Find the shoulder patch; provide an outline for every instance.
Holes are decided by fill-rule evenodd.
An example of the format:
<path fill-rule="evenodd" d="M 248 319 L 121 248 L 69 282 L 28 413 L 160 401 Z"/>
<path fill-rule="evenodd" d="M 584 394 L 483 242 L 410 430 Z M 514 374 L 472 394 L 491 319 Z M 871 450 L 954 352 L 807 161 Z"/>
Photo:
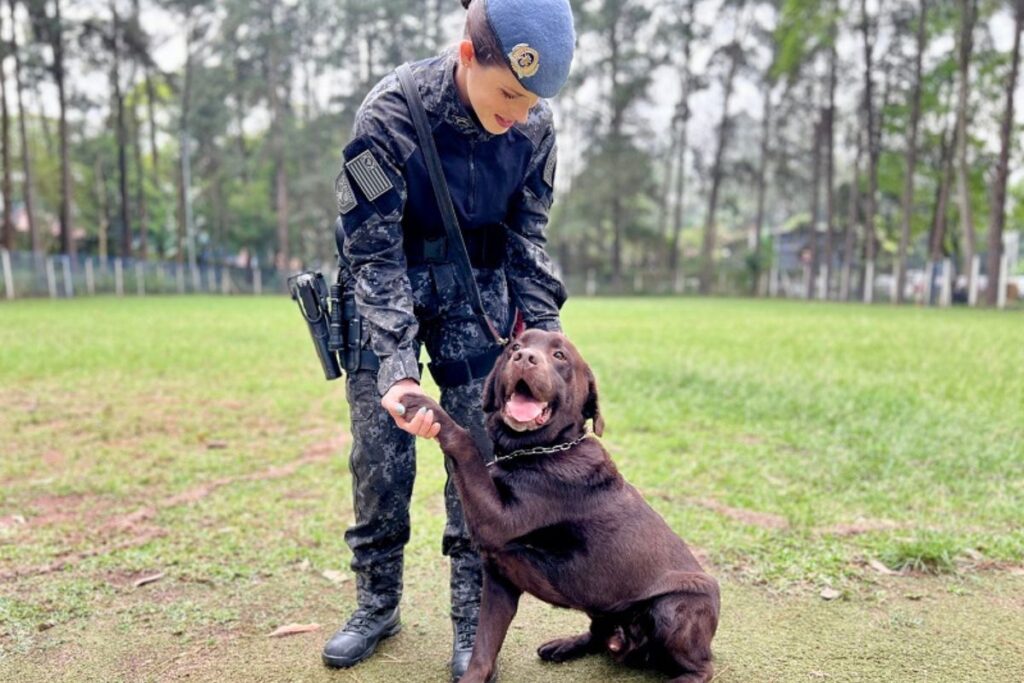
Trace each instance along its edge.
<path fill-rule="evenodd" d="M 346 170 L 343 167 L 336 179 L 335 184 L 337 207 L 340 214 L 345 215 L 357 206 L 358 202 L 352 189 L 347 176 Z"/>
<path fill-rule="evenodd" d="M 393 185 L 384 172 L 379 163 L 370 150 L 365 150 L 350 161 L 345 162 L 345 167 L 351 175 L 368 200 L 373 201 L 392 189 Z"/>
<path fill-rule="evenodd" d="M 557 160 L 557 150 L 553 147 L 548 156 L 543 172 L 543 181 L 552 189 L 554 189 L 554 183 Z"/>

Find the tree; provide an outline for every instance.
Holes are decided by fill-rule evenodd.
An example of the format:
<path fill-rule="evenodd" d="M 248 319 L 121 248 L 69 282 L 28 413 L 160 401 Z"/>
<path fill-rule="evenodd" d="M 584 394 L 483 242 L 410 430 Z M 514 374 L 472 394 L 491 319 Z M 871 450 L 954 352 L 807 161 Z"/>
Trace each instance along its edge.
<path fill-rule="evenodd" d="M 896 280 L 896 303 L 903 303 L 906 279 L 907 253 L 911 230 L 911 220 L 914 207 L 914 176 L 916 168 L 919 123 L 921 111 L 922 63 L 927 39 L 926 26 L 928 7 L 927 0 L 920 0 L 917 34 L 914 75 L 911 98 L 911 108 L 907 142 L 904 182 L 902 198 L 901 227 Z"/>
<path fill-rule="evenodd" d="M 960 17 L 958 40 L 958 56 L 959 80 L 956 120 L 956 138 L 955 142 L 957 194 L 961 231 L 963 239 L 962 250 L 963 256 L 962 271 L 967 273 L 969 290 L 973 288 L 973 263 L 975 251 L 975 231 L 970 194 L 967 149 L 968 105 L 970 89 L 970 68 L 973 45 L 973 36 L 975 20 L 977 15 L 977 0 L 957 0 Z"/>
<path fill-rule="evenodd" d="M 724 169 L 723 162 L 725 153 L 731 134 L 730 106 L 734 90 L 735 80 L 744 56 L 737 29 L 737 33 L 731 42 L 719 52 L 728 63 L 722 82 L 723 100 L 714 159 L 710 172 L 710 189 L 703 233 L 699 287 L 700 294 L 708 295 L 711 291 L 715 274 L 715 263 L 714 256 L 717 233 L 716 216 Z"/>
<path fill-rule="evenodd" d="M 53 15 L 49 14 L 45 2 L 35 0 L 26 4 L 36 36 L 42 42 L 49 46 L 52 57 L 47 67 L 57 89 L 59 112 L 60 188 L 59 213 L 61 252 L 74 255 L 76 247 L 73 237 L 72 212 L 72 200 L 73 196 L 67 115 L 65 36 L 67 29 L 62 13 L 62 0 L 53 0 Z"/>
<path fill-rule="evenodd" d="M 1007 186 L 1009 174 L 1009 161 L 1014 123 L 1014 98 L 1019 70 L 1021 43 L 1021 37 L 1024 32 L 1024 0 L 1013 0 L 1013 5 L 1015 17 L 1013 45 L 1010 56 L 1010 69 L 1006 79 L 1005 92 L 1005 107 L 1001 122 L 1000 133 L 1000 152 L 993 186 L 993 208 L 991 212 L 988 236 L 988 261 L 987 265 L 988 283 L 986 298 L 988 304 L 994 306 L 997 302 L 999 295 L 998 287 L 999 283 L 1003 250 L 1003 235 L 1005 223 Z"/>
<path fill-rule="evenodd" d="M 24 105 L 22 74 L 22 65 L 17 38 L 17 0 L 8 0 L 12 22 L 11 41 L 11 49 L 14 55 L 15 75 L 15 85 L 17 96 L 19 119 L 19 126 L 23 172 L 23 198 L 27 220 L 29 226 L 31 250 L 37 258 L 42 255 L 42 246 L 36 219 L 34 204 L 32 161 L 27 130 L 27 112 Z"/>
<path fill-rule="evenodd" d="M 6 71 L 7 57 L 10 50 L 4 36 L 4 8 L 0 4 L 0 118 L 0 146 L 2 146 L 2 195 L 3 207 L 2 224 L 0 224 L 0 245 L 9 251 L 14 249 L 14 228 L 12 218 L 12 190 L 10 140 L 10 123 L 7 102 Z"/>

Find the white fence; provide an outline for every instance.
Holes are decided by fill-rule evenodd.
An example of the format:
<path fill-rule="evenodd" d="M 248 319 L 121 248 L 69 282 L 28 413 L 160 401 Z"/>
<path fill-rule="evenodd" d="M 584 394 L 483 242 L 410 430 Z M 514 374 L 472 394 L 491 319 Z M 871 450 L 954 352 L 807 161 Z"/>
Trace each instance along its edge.
<path fill-rule="evenodd" d="M 284 292 L 284 279 L 275 268 L 245 267 L 232 264 L 201 263 L 192 268 L 186 263 L 114 258 L 103 259 L 93 256 L 39 255 L 23 252 L 9 252 L 0 248 L 0 278 L 6 299 L 37 297 L 62 298 L 108 294 L 119 296 L 143 296 L 157 294 L 216 294 L 220 295 L 278 293 Z"/>

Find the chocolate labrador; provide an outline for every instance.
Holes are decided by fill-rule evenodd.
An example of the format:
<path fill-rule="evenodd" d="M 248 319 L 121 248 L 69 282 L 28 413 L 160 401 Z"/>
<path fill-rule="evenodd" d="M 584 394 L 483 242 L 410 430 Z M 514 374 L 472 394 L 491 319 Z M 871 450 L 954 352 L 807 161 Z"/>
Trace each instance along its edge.
<path fill-rule="evenodd" d="M 469 668 L 461 682 L 482 683 L 494 672 L 497 656 L 523 591 L 557 606 L 582 610 L 592 618 L 589 632 L 541 644 L 537 654 L 545 661 L 560 662 L 603 651 L 624 664 L 660 669 L 676 683 L 699 683 L 712 678 L 711 641 L 717 626 L 721 598 L 716 580 L 704 572 L 687 546 L 619 473 L 601 443 L 587 433 L 585 423 L 591 419 L 594 434 L 601 436 L 603 430 L 594 375 L 572 344 L 561 334 L 531 329 L 512 342 L 499 359 L 484 388 L 484 408 L 488 431 L 495 445 L 496 461 L 487 467 L 468 432 L 457 424 L 429 397 L 403 396 L 407 416 L 422 408 L 431 409 L 440 426 L 439 443 L 450 464 L 470 533 L 481 553 L 485 565 L 480 622 Z"/>

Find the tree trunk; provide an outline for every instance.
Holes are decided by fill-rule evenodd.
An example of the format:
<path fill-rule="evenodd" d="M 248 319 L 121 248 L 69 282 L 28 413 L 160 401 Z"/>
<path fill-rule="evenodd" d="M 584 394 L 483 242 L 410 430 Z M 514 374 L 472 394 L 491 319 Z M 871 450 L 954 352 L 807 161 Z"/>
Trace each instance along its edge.
<path fill-rule="evenodd" d="M 851 182 L 848 211 L 848 218 L 845 228 L 843 239 L 843 264 L 840 281 L 840 301 L 849 301 L 853 258 L 856 236 L 856 228 L 860 212 L 860 172 L 863 154 L 863 133 L 859 130 L 856 134 L 856 155 L 853 170 L 853 177 Z"/>
<path fill-rule="evenodd" d="M 189 198 L 188 165 L 189 124 L 191 97 L 193 59 L 192 50 L 192 20 L 190 14 L 186 19 L 186 60 L 184 68 L 184 84 L 182 90 L 181 110 L 179 130 L 179 148 L 178 171 L 176 181 L 178 193 L 177 228 L 177 262 L 180 266 L 184 264 L 186 248 L 191 249 L 187 241 L 191 232 Z M 192 258 L 188 260 L 192 265 Z"/>
<path fill-rule="evenodd" d="M 1006 83 L 1006 103 L 1000 131 L 1001 146 L 993 193 L 993 208 L 990 219 L 988 238 L 988 261 L 987 265 L 988 285 L 986 292 L 986 301 L 991 307 L 997 304 L 999 293 L 999 283 L 1003 250 L 1003 234 L 1005 225 L 1007 184 L 1009 173 L 1009 158 L 1011 150 L 1014 121 L 1014 97 L 1019 69 L 1021 36 L 1024 31 L 1024 0 L 1017 0 L 1015 15 L 1014 41 L 1011 53 L 1011 67 Z"/>
<path fill-rule="evenodd" d="M 812 164 L 809 186 L 810 190 L 810 216 L 807 248 L 809 252 L 809 273 L 806 284 L 806 300 L 812 300 L 815 296 L 815 285 L 819 259 L 818 254 L 818 228 L 820 208 L 820 173 L 822 140 L 825 127 L 825 119 L 827 115 L 824 109 L 821 109 L 813 131 L 811 152 Z"/>
<path fill-rule="evenodd" d="M 716 215 L 720 188 L 723 172 L 724 153 L 728 142 L 731 124 L 729 117 L 729 108 L 733 93 L 733 83 L 739 67 L 741 46 L 735 41 L 731 47 L 731 63 L 723 84 L 724 98 L 717 145 L 711 176 L 711 186 L 704 230 L 701 257 L 702 261 L 699 286 L 700 293 L 704 295 L 710 294 L 715 275 L 714 253 L 716 238 Z"/>
<path fill-rule="evenodd" d="M 61 0 L 55 0 L 55 19 L 56 23 L 53 47 L 53 73 L 58 92 L 59 112 L 59 141 L 61 164 L 61 176 L 60 189 L 61 195 L 59 211 L 60 215 L 61 245 L 62 252 L 72 256 L 77 252 L 73 234 L 72 213 L 72 194 L 68 127 L 67 122 L 67 102 L 65 84 L 65 67 L 63 38 L 64 30 L 61 9 Z"/>
<path fill-rule="evenodd" d="M 284 136 L 284 113 L 278 90 L 278 61 L 274 13 L 274 4 L 270 3 L 267 7 L 269 17 L 271 40 L 267 55 L 267 92 L 273 118 L 271 124 L 271 146 L 273 150 L 275 169 L 275 204 L 277 220 L 277 268 L 286 269 L 290 260 L 288 198 Z"/>
<path fill-rule="evenodd" d="M 956 130 L 950 131 L 947 122 L 947 130 L 943 132 L 941 140 L 941 166 L 939 183 L 937 187 L 929 240 L 929 257 L 932 262 L 943 259 L 946 255 L 945 243 L 948 215 L 948 203 L 952 179 L 953 139 Z"/>
<path fill-rule="evenodd" d="M 136 168 L 136 207 L 138 222 L 139 244 L 138 255 L 140 259 L 144 260 L 148 259 L 148 213 L 146 195 L 146 171 L 144 167 L 142 150 L 143 136 L 141 128 L 141 124 L 134 101 L 131 107 L 131 115 L 134 138 L 133 150 L 134 154 L 134 164 Z"/>
<path fill-rule="evenodd" d="M 125 126 L 124 97 L 120 83 L 121 33 L 122 27 L 115 2 L 110 3 L 113 24 L 112 47 L 112 69 L 110 78 L 116 107 L 116 137 L 118 149 L 118 163 L 121 230 L 119 255 L 123 258 L 131 258 L 132 233 L 130 221 L 129 197 L 127 183 L 127 136 Z"/>
<path fill-rule="evenodd" d="M 150 70 L 147 65 L 144 72 L 145 76 L 145 84 L 147 99 L 147 107 L 148 129 L 151 153 L 151 161 L 154 173 L 159 177 L 159 154 L 157 142 L 157 128 L 155 118 L 155 90 Z"/>
<path fill-rule="evenodd" d="M 823 274 L 823 288 L 819 294 L 822 299 L 830 299 L 835 234 L 836 230 L 835 183 L 835 96 L 837 84 L 838 57 L 835 44 L 837 39 L 835 23 L 833 20 L 831 31 L 831 40 L 829 74 L 829 91 L 825 133 L 826 139 L 826 172 L 825 176 L 826 190 L 826 229 Z"/>
<path fill-rule="evenodd" d="M 674 211 L 669 258 L 669 269 L 674 288 L 679 276 L 679 243 L 682 231 L 686 173 L 686 159 L 688 143 L 688 124 L 690 116 L 689 99 L 692 83 L 692 76 L 690 70 L 693 34 L 686 36 L 684 46 L 680 104 L 682 108 L 679 114 L 679 135 L 677 147 L 676 172 L 674 198 Z M 687 7 L 688 11 L 687 16 L 692 21 L 694 15 L 696 0 L 689 0 Z"/>
<path fill-rule="evenodd" d="M 101 261 L 106 262 L 109 255 L 108 238 L 111 219 L 109 209 L 109 202 L 107 194 L 106 179 L 99 159 L 97 156 L 94 166 L 95 189 L 97 202 L 99 209 L 99 223 L 97 227 L 98 249 L 98 255 Z"/>
<path fill-rule="evenodd" d="M 6 53 L 0 52 L 0 118 L 0 140 L 2 160 L 2 195 L 3 207 L 2 226 L 0 226 L 0 246 L 11 252 L 14 247 L 14 229 L 12 215 L 12 175 L 10 147 L 10 119 L 7 104 L 6 77 Z M 4 14 L 2 6 L 0 6 L 0 38 L 5 34 L 3 21 Z"/>
<path fill-rule="evenodd" d="M 610 129 L 612 168 L 617 175 L 619 170 L 622 140 L 622 130 L 624 119 L 624 104 L 618 95 L 619 83 L 619 54 L 620 40 L 617 21 L 612 21 L 609 41 L 610 51 L 609 65 L 611 86 L 610 99 L 612 110 Z M 623 216 L 621 196 L 619 192 L 611 192 L 610 207 L 613 237 L 612 250 L 612 264 L 613 286 L 617 291 L 621 287 L 622 269 L 622 248 Z M 613 179 L 613 188 L 618 186 L 617 179 Z"/>
<path fill-rule="evenodd" d="M 969 292 L 973 285 L 972 280 L 973 271 L 972 264 L 975 252 L 975 232 L 969 187 L 969 169 L 967 161 L 967 136 L 969 88 L 969 73 L 973 41 L 973 31 L 977 9 L 975 0 L 958 0 L 961 20 L 960 25 L 959 50 L 959 88 L 956 121 L 956 170 L 957 192 L 961 231 L 963 239 L 963 259 L 960 270 L 967 275 Z"/>
<path fill-rule="evenodd" d="M 35 218 L 33 188 L 34 181 L 32 172 L 31 155 L 26 123 L 27 115 L 24 105 L 23 85 L 21 77 L 21 63 L 17 41 L 15 21 L 17 4 L 15 0 L 9 0 L 10 12 L 12 20 L 11 43 L 11 50 L 14 55 L 15 73 L 15 83 L 19 115 L 19 126 L 23 172 L 23 198 L 27 221 L 29 226 L 31 250 L 38 258 L 42 253 L 42 246 L 39 232 Z"/>
<path fill-rule="evenodd" d="M 766 187 L 768 161 L 770 153 L 770 137 L 773 112 L 772 93 L 772 85 L 770 81 L 766 85 L 764 96 L 762 118 L 762 132 L 757 184 L 756 214 L 754 228 L 753 270 L 752 277 L 752 289 L 751 294 L 756 297 L 760 294 L 760 281 L 763 268 L 762 257 L 762 236 L 765 213 Z"/>
<path fill-rule="evenodd" d="M 908 134 L 902 202 L 902 219 L 897 268 L 895 303 L 904 302 L 904 291 L 906 282 L 907 256 L 910 239 L 914 197 L 914 175 L 916 171 L 917 149 L 917 137 L 921 106 L 922 78 L 922 64 L 926 41 L 927 0 L 921 0 L 917 36 L 917 48 L 911 106 L 910 123 Z"/>
<path fill-rule="evenodd" d="M 875 225 L 877 205 L 878 179 L 878 165 L 880 153 L 880 126 L 876 126 L 875 113 L 873 101 L 873 43 L 866 6 L 866 0 L 861 0 L 861 25 L 865 65 L 864 71 L 865 85 L 864 103 L 866 132 L 868 149 L 868 195 L 866 199 L 866 209 L 864 237 L 865 241 L 865 253 L 863 274 L 861 281 L 863 292 L 863 302 L 869 304 L 873 302 L 873 284 L 876 254 L 875 250 L 876 244 Z"/>

